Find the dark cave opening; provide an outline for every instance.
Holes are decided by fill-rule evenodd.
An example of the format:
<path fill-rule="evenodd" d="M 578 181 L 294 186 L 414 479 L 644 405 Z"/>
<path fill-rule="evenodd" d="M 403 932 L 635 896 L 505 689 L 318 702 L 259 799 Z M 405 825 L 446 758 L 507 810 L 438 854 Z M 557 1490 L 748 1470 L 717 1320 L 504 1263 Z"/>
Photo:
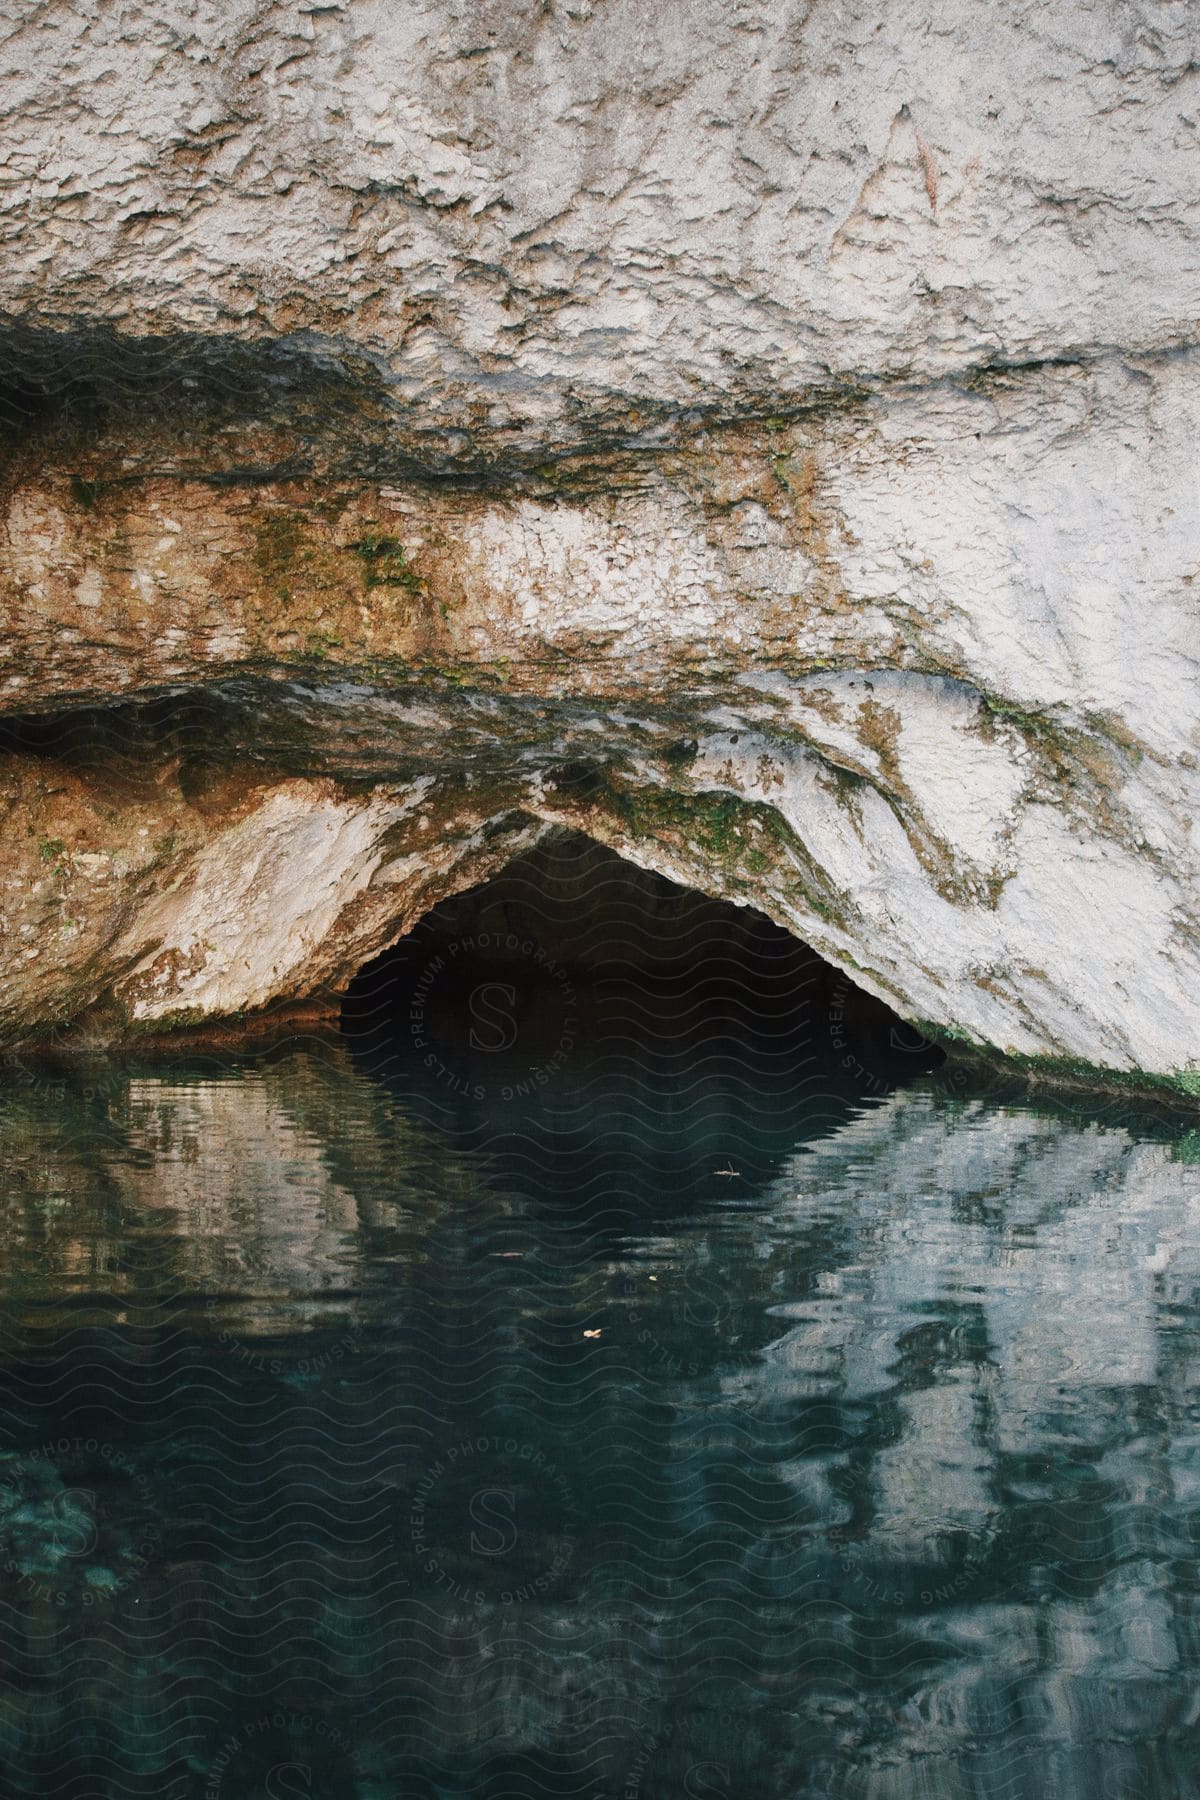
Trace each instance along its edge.
<path fill-rule="evenodd" d="M 725 1133 L 781 1125 L 800 1108 L 876 1098 L 942 1064 L 942 1052 L 805 944 L 758 911 L 708 897 L 634 865 L 581 833 L 557 831 L 482 885 L 441 902 L 399 943 L 363 967 L 346 992 L 341 1021 L 353 1048 L 378 1068 L 420 1079 L 445 1100 L 490 1118 L 554 1114 L 562 1126 L 572 1111 L 602 1112 L 608 1137 L 624 1123 L 636 1132 L 691 1131 L 704 1141 L 716 1119 Z"/>

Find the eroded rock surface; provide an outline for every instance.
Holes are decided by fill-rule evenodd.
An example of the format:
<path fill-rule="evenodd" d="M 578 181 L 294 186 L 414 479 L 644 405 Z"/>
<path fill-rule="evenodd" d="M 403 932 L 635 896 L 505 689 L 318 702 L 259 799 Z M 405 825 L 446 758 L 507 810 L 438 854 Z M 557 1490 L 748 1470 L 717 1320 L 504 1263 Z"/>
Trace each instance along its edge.
<path fill-rule="evenodd" d="M 1200 1082 L 1200 942 L 1196 448 L 1200 438 L 1196 19 L 1184 8 L 967 8 L 761 6 L 701 0 L 662 20 L 627 0 L 474 9 L 439 0 L 424 7 L 31 10 L 8 30 L 1 414 L 10 432 L 0 503 L 4 739 L 3 1012 L 10 1035 L 101 1013 L 113 1024 L 216 1018 L 333 990 L 433 903 L 565 824 L 687 884 L 759 906 L 908 1017 L 1012 1053 Z"/>

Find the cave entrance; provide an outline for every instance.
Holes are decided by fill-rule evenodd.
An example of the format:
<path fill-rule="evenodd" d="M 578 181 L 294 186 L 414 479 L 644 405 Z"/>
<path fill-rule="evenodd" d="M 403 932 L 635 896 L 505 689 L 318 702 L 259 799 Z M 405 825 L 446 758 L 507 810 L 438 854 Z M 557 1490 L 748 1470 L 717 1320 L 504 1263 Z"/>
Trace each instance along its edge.
<path fill-rule="evenodd" d="M 622 1111 L 662 1120 L 717 1116 L 777 1121 L 783 1112 L 833 1097 L 872 1098 L 939 1065 L 942 1053 L 808 946 L 758 911 L 709 897 L 634 865 L 581 833 L 554 831 L 483 884 L 439 903 L 403 940 L 361 968 L 344 998 L 343 1026 L 355 1050 L 380 1068 L 420 1075 L 446 1098 L 484 1109 L 607 1106 L 609 1123 Z"/>

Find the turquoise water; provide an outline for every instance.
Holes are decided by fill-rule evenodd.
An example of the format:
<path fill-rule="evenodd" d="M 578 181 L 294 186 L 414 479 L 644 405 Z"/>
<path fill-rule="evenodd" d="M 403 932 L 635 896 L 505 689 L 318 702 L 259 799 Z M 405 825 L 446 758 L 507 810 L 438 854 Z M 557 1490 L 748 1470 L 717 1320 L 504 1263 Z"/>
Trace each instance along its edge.
<path fill-rule="evenodd" d="M 634 1053 L 606 1062 L 602 1037 L 572 1024 L 572 1055 L 529 1095 L 514 1098 L 482 1040 L 460 1049 L 455 1083 L 411 1049 L 325 1034 L 252 1053 L 64 1064 L 9 1057 L 4 1076 L 3 1272 L 0 1276 L 0 1752 L 5 1793 L 81 1796 L 645 1796 L 749 1797 L 1166 1796 L 1197 1791 L 1200 1648 L 1200 1180 L 1193 1133 L 1147 1115 L 1030 1105 L 972 1092 L 934 1071 L 898 1088 L 824 1047 L 802 1081 L 779 1066 L 778 1046 L 716 1037 L 702 1018 L 657 1034 L 651 1017 Z"/>

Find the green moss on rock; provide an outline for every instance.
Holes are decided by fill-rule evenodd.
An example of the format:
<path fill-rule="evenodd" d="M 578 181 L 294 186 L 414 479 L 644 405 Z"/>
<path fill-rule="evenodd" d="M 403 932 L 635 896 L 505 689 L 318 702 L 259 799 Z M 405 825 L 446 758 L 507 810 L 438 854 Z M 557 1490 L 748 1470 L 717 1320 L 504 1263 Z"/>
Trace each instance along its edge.
<path fill-rule="evenodd" d="M 425 585 L 410 565 L 404 545 L 396 538 L 371 532 L 349 546 L 362 562 L 365 591 L 384 586 L 399 587 L 412 594 L 420 593 Z"/>
<path fill-rule="evenodd" d="M 1189 1069 L 1162 1074 L 1139 1070 L 1116 1069 L 1079 1058 L 1010 1052 L 974 1038 L 957 1028 L 921 1021 L 915 1027 L 946 1050 L 954 1059 L 985 1066 L 999 1075 L 1016 1075 L 1030 1083 L 1054 1088 L 1118 1093 L 1194 1110 L 1200 1101 L 1200 1071 Z"/>

